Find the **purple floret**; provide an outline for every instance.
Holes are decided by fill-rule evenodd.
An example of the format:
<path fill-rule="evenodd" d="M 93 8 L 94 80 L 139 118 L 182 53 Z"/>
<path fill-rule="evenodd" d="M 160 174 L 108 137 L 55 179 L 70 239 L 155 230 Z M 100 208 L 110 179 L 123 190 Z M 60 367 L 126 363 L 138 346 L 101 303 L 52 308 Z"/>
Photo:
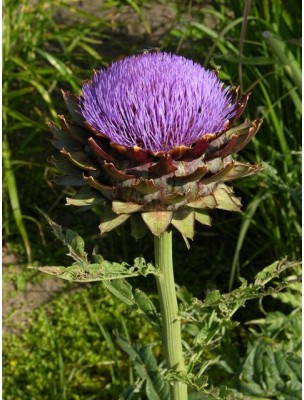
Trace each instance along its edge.
<path fill-rule="evenodd" d="M 168 151 L 176 146 L 183 145 L 189 146 L 197 141 L 205 134 L 218 132 L 224 129 L 226 121 L 234 116 L 236 112 L 236 105 L 231 103 L 229 88 L 223 89 L 221 81 L 217 78 L 215 73 L 204 69 L 199 64 L 180 56 L 160 52 L 143 54 L 129 57 L 114 63 L 110 67 L 95 74 L 91 82 L 83 85 L 83 98 L 81 106 L 82 115 L 94 128 L 105 135 L 112 141 L 126 147 L 137 145 L 144 149 L 155 152 L 160 151 Z"/>

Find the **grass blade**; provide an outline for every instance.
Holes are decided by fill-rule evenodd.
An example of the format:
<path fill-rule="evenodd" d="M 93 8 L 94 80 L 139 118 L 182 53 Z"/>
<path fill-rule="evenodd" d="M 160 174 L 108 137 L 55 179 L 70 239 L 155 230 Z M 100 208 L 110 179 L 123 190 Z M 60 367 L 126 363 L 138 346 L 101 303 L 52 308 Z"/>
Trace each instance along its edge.
<path fill-rule="evenodd" d="M 293 81 L 297 87 L 300 94 L 302 94 L 302 78 L 300 66 L 289 49 L 287 47 L 285 43 L 281 40 L 279 36 L 275 35 L 268 31 L 263 32 L 263 36 L 269 46 L 278 58 L 280 63 L 285 69 L 290 77 Z"/>
<path fill-rule="evenodd" d="M 3 143 L 3 154 L 4 176 L 4 181 L 6 185 L 8 192 L 11 205 L 15 221 L 18 229 L 22 237 L 28 259 L 28 263 L 32 262 L 31 261 L 31 248 L 26 229 L 23 220 L 22 212 L 20 207 L 18 194 L 16 182 L 14 173 L 11 164 L 10 151 L 8 141 L 5 136 Z"/>
<path fill-rule="evenodd" d="M 244 218 L 242 224 L 239 234 L 235 251 L 231 269 L 229 281 L 229 291 L 231 291 L 235 277 L 239 268 L 239 263 L 240 253 L 244 242 L 246 237 L 247 232 L 253 219 L 253 217 L 259 205 L 265 198 L 265 196 L 261 196 L 257 195 L 253 201 L 249 204 L 244 214 Z"/>

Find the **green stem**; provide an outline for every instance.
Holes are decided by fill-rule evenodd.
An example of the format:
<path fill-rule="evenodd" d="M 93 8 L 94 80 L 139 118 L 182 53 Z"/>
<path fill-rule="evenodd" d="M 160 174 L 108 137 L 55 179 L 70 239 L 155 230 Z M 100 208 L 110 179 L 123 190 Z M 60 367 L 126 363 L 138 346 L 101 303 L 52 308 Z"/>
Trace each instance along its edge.
<path fill-rule="evenodd" d="M 185 372 L 185 367 L 182 350 L 181 333 L 181 325 L 178 310 L 173 270 L 172 251 L 172 232 L 166 232 L 159 237 L 155 236 L 154 242 L 155 256 L 155 262 L 160 270 L 160 275 L 156 277 L 160 304 L 162 328 L 162 341 L 168 369 L 172 369 L 178 372 Z M 170 400 L 187 400 L 187 385 L 177 381 L 170 385 Z"/>

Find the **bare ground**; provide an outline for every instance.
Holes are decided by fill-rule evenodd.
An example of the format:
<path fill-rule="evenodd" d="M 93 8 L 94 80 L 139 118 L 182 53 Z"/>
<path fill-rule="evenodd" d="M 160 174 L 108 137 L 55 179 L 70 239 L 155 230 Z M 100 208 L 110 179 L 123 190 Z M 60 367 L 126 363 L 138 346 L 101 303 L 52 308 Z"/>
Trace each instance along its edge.
<path fill-rule="evenodd" d="M 3 271 L 2 294 L 2 314 L 3 332 L 18 333 L 24 329 L 28 324 L 30 319 L 29 315 L 31 311 L 39 307 L 49 301 L 57 294 L 61 291 L 64 285 L 64 281 L 48 276 L 44 276 L 40 279 L 33 282 L 21 282 L 22 290 L 17 287 L 16 282 L 18 282 L 18 274 L 22 273 L 24 276 L 24 271 L 21 270 L 27 267 L 19 265 L 17 257 L 10 253 L 7 247 L 3 247 Z"/>

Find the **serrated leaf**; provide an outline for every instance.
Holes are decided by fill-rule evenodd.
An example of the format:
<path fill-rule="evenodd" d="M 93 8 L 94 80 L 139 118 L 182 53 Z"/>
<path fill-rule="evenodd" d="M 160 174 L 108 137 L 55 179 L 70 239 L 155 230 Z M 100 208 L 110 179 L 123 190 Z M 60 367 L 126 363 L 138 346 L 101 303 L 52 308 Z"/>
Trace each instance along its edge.
<path fill-rule="evenodd" d="M 119 280 L 108 281 L 104 281 L 104 285 L 106 286 L 109 291 L 126 304 L 130 306 L 134 305 L 135 300 L 132 291 L 132 286 L 124 279 L 117 279 Z"/>
<path fill-rule="evenodd" d="M 72 257 L 76 262 L 87 263 L 87 254 L 84 249 L 84 241 L 77 233 L 73 231 L 68 229 L 64 235 L 63 231 L 61 226 L 52 221 L 50 217 L 44 213 L 39 209 L 39 211 L 44 217 L 47 221 L 51 227 L 52 231 L 56 238 L 58 238 L 64 245 L 68 247 L 69 251 L 68 255 Z"/>
<path fill-rule="evenodd" d="M 74 248 L 68 255 L 72 256 L 75 259 L 79 259 L 78 263 L 68 267 L 56 266 L 35 267 L 31 267 L 47 274 L 71 281 L 80 282 L 112 281 L 130 277 L 134 277 L 142 275 L 145 276 L 149 274 L 155 274 L 155 268 L 150 264 L 146 264 L 143 270 L 137 268 L 136 263 L 132 268 L 125 263 L 120 264 L 118 263 L 114 263 L 104 260 L 98 263 L 90 263 L 86 261 L 84 257 L 80 258 L 75 252 L 73 254 Z"/>
<path fill-rule="evenodd" d="M 87 254 L 85 251 L 85 244 L 83 239 L 75 232 L 69 229 L 66 230 L 65 239 L 66 243 L 73 249 L 73 253 L 76 253 L 81 259 L 82 260 L 87 260 Z"/>
<path fill-rule="evenodd" d="M 117 263 L 104 260 L 102 256 L 97 254 L 92 255 L 94 262 L 90 264 L 85 248 L 85 244 L 82 238 L 75 232 L 69 229 L 64 233 L 61 226 L 52 221 L 46 214 L 39 210 L 49 223 L 55 236 L 67 247 L 69 251 L 68 255 L 76 261 L 74 265 L 67 267 L 58 266 L 34 267 L 30 267 L 45 273 L 62 278 L 67 280 L 81 282 L 106 281 L 111 281 L 108 285 L 109 289 L 115 292 L 119 291 L 119 284 L 122 293 L 129 287 L 127 283 L 122 282 L 118 283 L 112 282 L 115 280 L 120 280 L 127 277 L 144 276 L 151 274 L 157 274 L 158 272 L 152 264 L 148 263 L 141 257 L 135 258 L 133 267 L 125 263 Z M 127 297 L 132 298 L 132 304 L 134 303 L 133 294 Z"/>
<path fill-rule="evenodd" d="M 280 275 L 280 273 L 287 269 L 292 268 L 300 264 L 298 262 L 290 261 L 292 262 L 287 261 L 287 257 L 283 259 L 278 261 L 276 261 L 258 273 L 255 278 L 255 284 L 259 285 L 262 284 L 264 285 L 274 278 Z"/>

